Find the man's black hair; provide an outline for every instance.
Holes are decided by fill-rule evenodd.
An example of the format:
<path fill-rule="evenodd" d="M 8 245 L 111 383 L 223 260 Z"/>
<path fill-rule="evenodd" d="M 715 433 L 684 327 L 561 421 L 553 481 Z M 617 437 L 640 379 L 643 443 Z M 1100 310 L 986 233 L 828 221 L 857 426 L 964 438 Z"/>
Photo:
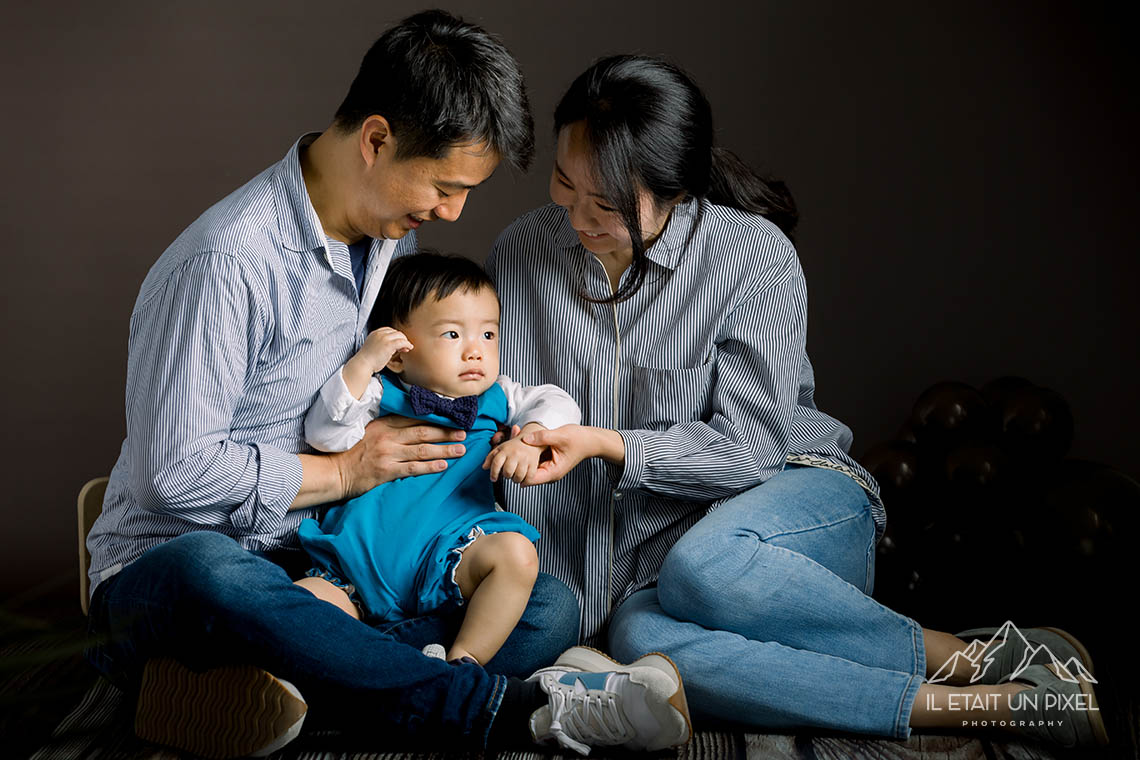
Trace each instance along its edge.
<path fill-rule="evenodd" d="M 518 63 L 500 41 L 483 29 L 441 10 L 428 10 L 409 17 L 382 35 L 369 49 L 343 103 L 335 113 L 335 126 L 343 132 L 355 131 L 370 115 L 384 116 L 397 140 L 397 158 L 427 157 L 442 158 L 452 146 L 486 142 L 503 161 L 525 172 L 534 154 L 533 120 L 523 78 Z"/>
<path fill-rule="evenodd" d="M 382 282 L 368 325 L 370 331 L 385 326 L 395 327 L 405 322 L 415 309 L 429 299 L 442 300 L 458 290 L 474 292 L 487 288 L 498 297 L 494 283 L 484 269 L 474 261 L 458 255 L 446 255 L 433 251 L 422 251 L 392 260 Z"/>

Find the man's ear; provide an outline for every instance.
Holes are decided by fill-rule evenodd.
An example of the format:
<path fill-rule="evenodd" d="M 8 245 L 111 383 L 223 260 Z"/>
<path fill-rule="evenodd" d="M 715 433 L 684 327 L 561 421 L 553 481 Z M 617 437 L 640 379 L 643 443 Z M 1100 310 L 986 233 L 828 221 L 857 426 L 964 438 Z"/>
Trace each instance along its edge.
<path fill-rule="evenodd" d="M 395 138 L 386 119 L 379 115 L 372 115 L 365 119 L 359 131 L 359 146 L 366 165 L 372 167 L 382 151 L 389 151 L 391 156 L 395 153 Z"/>

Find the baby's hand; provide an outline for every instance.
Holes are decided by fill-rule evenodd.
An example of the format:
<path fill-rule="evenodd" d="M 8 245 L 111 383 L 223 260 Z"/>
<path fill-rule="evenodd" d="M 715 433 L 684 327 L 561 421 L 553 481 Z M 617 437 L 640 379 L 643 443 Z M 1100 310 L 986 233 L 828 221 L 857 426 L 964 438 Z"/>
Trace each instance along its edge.
<path fill-rule="evenodd" d="M 500 476 L 520 483 L 538 469 L 543 448 L 524 443 L 521 436 L 502 442 L 489 453 L 482 466 L 484 470 L 489 470 L 491 481 L 497 481 Z M 530 423 L 524 428 L 528 432 L 533 429 L 545 429 L 534 423 Z"/>
<path fill-rule="evenodd" d="M 384 369 L 395 354 L 412 350 L 414 347 L 405 334 L 391 327 L 381 327 L 369 333 L 363 345 L 354 357 L 365 363 L 369 369 L 369 374 L 375 374 Z"/>

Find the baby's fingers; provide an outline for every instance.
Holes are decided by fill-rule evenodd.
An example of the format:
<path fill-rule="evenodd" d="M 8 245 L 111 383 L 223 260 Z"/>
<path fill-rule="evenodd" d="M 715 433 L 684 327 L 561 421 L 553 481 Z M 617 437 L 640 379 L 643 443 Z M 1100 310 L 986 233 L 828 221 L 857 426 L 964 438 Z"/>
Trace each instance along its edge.
<path fill-rule="evenodd" d="M 498 480 L 505 460 L 505 454 L 500 449 L 495 449 L 489 455 L 489 460 L 490 478 L 493 482 Z"/>
<path fill-rule="evenodd" d="M 518 467 L 519 463 L 518 458 L 509 456 L 504 458 L 504 460 L 500 474 L 502 478 L 514 479 L 514 475 Z"/>
<path fill-rule="evenodd" d="M 530 461 L 525 461 L 519 463 L 512 475 L 512 480 L 517 483 L 523 483 L 532 469 Z"/>

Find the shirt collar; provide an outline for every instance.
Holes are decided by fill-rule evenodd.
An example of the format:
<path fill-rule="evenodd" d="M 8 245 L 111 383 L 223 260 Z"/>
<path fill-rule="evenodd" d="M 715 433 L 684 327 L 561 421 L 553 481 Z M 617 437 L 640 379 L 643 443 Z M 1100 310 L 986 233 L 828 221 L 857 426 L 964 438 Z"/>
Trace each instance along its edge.
<path fill-rule="evenodd" d="M 274 189 L 279 230 L 283 244 L 294 251 L 309 251 L 323 248 L 326 243 L 324 232 L 306 189 L 299 161 L 299 152 L 316 138 L 320 133 L 308 133 L 296 141 L 274 172 Z"/>
<path fill-rule="evenodd" d="M 662 232 L 646 253 L 647 258 L 660 266 L 673 270 L 679 263 L 699 208 L 699 201 L 691 197 L 675 205 Z M 569 221 L 568 215 L 563 208 L 561 214 L 562 223 L 556 234 L 556 244 L 567 248 L 580 246 L 580 241 Z"/>

